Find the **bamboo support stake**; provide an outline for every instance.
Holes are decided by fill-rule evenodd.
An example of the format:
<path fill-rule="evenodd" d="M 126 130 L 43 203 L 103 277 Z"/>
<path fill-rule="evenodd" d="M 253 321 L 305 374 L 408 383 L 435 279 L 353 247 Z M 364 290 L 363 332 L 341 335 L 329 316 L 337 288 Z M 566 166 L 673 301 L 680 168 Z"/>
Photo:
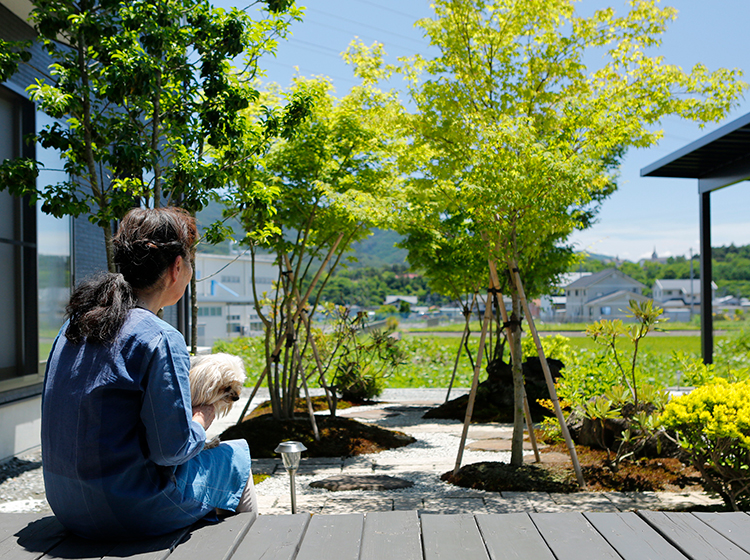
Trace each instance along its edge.
<path fill-rule="evenodd" d="M 523 409 L 530 441 L 535 457 L 535 462 L 540 464 L 541 458 L 534 430 L 526 391 L 524 386 L 524 396 Z M 499 288 L 500 285 L 495 263 L 490 261 L 490 275 L 495 288 Z M 500 313 L 504 324 L 508 324 L 509 319 L 501 294 L 497 292 L 500 300 L 499 305 Z M 514 347 L 512 343 L 509 346 L 512 362 L 518 358 L 514 355 Z M 510 342 L 513 335 L 509 325 L 506 333 Z"/>
<path fill-rule="evenodd" d="M 570 455 L 579 485 L 582 489 L 586 487 L 577 454 L 561 408 L 550 370 L 530 311 L 523 287 L 517 263 L 513 260 L 509 260 L 508 263 L 511 275 L 518 291 L 529 326 L 533 338 L 537 349 L 557 418 Z"/>
<path fill-rule="evenodd" d="M 460 344 L 459 344 L 454 365 L 451 379 L 449 385 L 445 400 L 446 404 L 449 401 L 450 395 L 457 371 L 458 366 L 461 354 L 462 354 L 464 342 L 468 334 L 469 328 L 469 321 L 470 317 L 466 317 L 466 321 Z"/>
<path fill-rule="evenodd" d="M 478 385 L 478 380 L 488 327 L 492 314 L 492 293 L 488 290 L 488 294 L 477 356 L 469 399 L 467 405 L 463 428 L 453 474 L 455 476 L 460 468 L 463 454 L 473 411 Z"/>

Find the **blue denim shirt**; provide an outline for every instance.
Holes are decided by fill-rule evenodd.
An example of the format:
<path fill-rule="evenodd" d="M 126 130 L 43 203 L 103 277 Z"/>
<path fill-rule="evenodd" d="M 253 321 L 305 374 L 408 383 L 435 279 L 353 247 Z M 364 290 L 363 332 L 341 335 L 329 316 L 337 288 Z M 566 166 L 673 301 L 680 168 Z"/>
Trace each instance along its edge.
<path fill-rule="evenodd" d="M 64 335 L 67 324 L 63 326 L 53 346 L 47 365 L 42 401 L 42 458 L 47 499 L 59 520 L 72 531 L 89 538 L 118 538 L 131 539 L 166 533 L 191 524 L 217 508 L 234 510 L 250 474 L 250 457 L 246 441 L 224 443 L 213 449 L 203 451 L 206 436 L 203 427 L 192 420 L 189 387 L 189 356 L 182 334 L 147 310 L 136 308 L 131 311 L 116 340 L 108 345 L 69 342 Z"/>

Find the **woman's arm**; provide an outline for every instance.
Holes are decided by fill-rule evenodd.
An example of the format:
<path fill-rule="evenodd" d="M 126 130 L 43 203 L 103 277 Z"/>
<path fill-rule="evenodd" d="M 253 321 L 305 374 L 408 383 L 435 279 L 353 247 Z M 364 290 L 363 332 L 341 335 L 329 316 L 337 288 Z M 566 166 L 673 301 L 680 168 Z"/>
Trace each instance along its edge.
<path fill-rule="evenodd" d="M 168 466 L 182 464 L 198 454 L 204 447 L 206 438 L 205 429 L 198 421 L 194 422 L 189 389 L 189 356 L 181 335 L 176 331 L 167 331 L 152 345 L 152 357 L 149 361 L 141 418 L 145 426 L 148 449 L 148 458 L 158 464 Z"/>

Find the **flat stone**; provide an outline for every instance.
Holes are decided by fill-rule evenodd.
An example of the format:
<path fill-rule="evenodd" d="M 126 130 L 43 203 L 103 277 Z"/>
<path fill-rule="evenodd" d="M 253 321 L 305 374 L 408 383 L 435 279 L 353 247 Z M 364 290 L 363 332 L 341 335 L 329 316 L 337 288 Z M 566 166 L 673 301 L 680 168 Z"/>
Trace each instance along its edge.
<path fill-rule="evenodd" d="M 379 420 L 396 416 L 400 416 L 401 412 L 391 411 L 387 409 L 376 409 L 348 412 L 346 408 L 337 412 L 337 416 L 343 417 L 356 418 L 366 420 Z"/>
<path fill-rule="evenodd" d="M 321 480 L 311 482 L 310 486 L 316 488 L 323 488 L 332 491 L 361 490 L 388 490 L 413 487 L 413 482 L 407 480 L 386 475 L 368 475 L 362 476 L 343 475 L 339 476 L 334 476 Z"/>
<path fill-rule="evenodd" d="M 465 449 L 477 451 L 490 451 L 494 452 L 503 451 L 511 451 L 512 442 L 510 439 L 502 438 L 489 438 L 487 439 L 482 439 L 467 445 Z M 533 450 L 532 446 L 530 442 L 524 440 L 523 445 L 523 450 Z M 538 443 L 538 448 L 542 448 L 545 446 Z"/>
<path fill-rule="evenodd" d="M 541 463 L 552 464 L 568 464 L 572 467 L 571 457 L 565 453 L 555 452 L 542 452 L 540 455 Z M 523 457 L 525 463 L 535 463 L 536 461 L 535 455 L 532 453 Z"/>

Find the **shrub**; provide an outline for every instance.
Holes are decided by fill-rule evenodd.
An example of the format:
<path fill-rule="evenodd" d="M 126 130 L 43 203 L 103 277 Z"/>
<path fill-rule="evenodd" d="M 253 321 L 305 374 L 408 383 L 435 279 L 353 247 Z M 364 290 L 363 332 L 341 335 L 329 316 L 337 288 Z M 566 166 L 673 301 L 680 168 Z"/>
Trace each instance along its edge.
<path fill-rule="evenodd" d="M 727 505 L 736 511 L 750 507 L 750 382 L 730 383 L 723 379 L 716 379 L 714 383 L 697 388 L 689 394 L 673 399 L 666 407 L 661 419 L 662 426 L 676 431 L 681 445 L 687 452 L 693 465 L 701 474 L 708 488 L 720 495 Z"/>

